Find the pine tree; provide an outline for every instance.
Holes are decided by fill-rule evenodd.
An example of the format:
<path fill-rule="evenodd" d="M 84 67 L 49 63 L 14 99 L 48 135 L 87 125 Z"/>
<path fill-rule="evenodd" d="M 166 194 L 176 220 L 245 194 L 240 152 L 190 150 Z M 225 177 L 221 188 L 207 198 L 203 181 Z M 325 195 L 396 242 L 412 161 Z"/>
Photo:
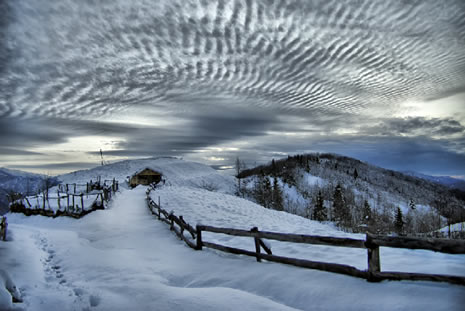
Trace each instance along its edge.
<path fill-rule="evenodd" d="M 321 191 L 319 191 L 316 201 L 316 203 L 313 212 L 313 219 L 319 221 L 323 221 L 327 220 L 326 208 L 324 206 L 324 202 L 323 197 L 321 193 Z"/>
<path fill-rule="evenodd" d="M 359 176 L 356 167 L 353 174 L 354 179 L 356 180 L 358 177 Z"/>
<path fill-rule="evenodd" d="M 334 217 L 337 222 L 341 224 L 343 223 L 347 223 L 349 216 L 348 210 L 347 209 L 342 191 L 342 188 L 340 184 L 338 184 L 335 189 L 333 200 L 333 205 Z"/>
<path fill-rule="evenodd" d="M 396 232 L 400 235 L 402 235 L 403 234 L 404 224 L 402 212 L 400 208 L 398 207 L 396 212 L 394 225 Z"/>
<path fill-rule="evenodd" d="M 272 191 L 273 197 L 273 209 L 280 211 L 282 211 L 284 210 L 283 203 L 282 192 L 280 188 L 278 182 L 278 180 L 275 176 L 273 183 L 273 193 Z"/>
<path fill-rule="evenodd" d="M 363 217 L 362 223 L 367 225 L 371 222 L 372 218 L 372 214 L 370 205 L 368 201 L 366 200 L 365 199 L 364 204 L 362 211 L 362 219 Z"/>
<path fill-rule="evenodd" d="M 265 178 L 264 176 L 263 191 L 263 198 L 264 206 L 267 208 L 271 208 L 272 206 L 272 189 L 270 181 L 267 175 Z"/>

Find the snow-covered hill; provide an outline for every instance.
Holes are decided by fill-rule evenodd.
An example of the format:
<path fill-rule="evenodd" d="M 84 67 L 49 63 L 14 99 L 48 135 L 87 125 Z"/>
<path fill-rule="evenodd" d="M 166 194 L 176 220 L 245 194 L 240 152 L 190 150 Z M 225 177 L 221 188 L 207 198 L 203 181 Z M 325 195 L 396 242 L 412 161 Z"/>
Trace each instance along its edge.
<path fill-rule="evenodd" d="M 462 221 L 465 214 L 465 202 L 459 192 L 454 192 L 445 186 L 432 181 L 371 165 L 355 159 L 333 154 L 306 154 L 273 161 L 270 164 L 243 170 L 240 174 L 242 186 L 241 195 L 267 206 L 274 194 L 273 185 L 276 178 L 280 189 L 284 210 L 303 216 L 311 217 L 320 192 L 328 219 L 333 219 L 335 215 L 333 207 L 336 188 L 340 184 L 345 208 L 347 208 L 346 227 L 351 227 L 354 231 L 365 225 L 364 208 L 368 205 L 371 210 L 372 221 L 380 232 L 388 233 L 394 231 L 394 218 L 398 207 L 403 212 L 406 232 L 410 233 L 429 232 L 439 228 L 444 224 L 446 216 L 454 222 Z"/>
<path fill-rule="evenodd" d="M 180 159 L 169 157 L 161 157 L 159 158 L 154 158 L 134 160 L 127 160 L 93 168 L 88 170 L 83 170 L 57 176 L 62 183 L 85 183 L 91 180 L 96 180 L 100 177 L 102 181 L 116 178 L 120 183 L 124 183 L 128 177 L 146 168 L 150 168 L 162 173 L 165 180 L 168 185 L 185 186 L 191 186 L 219 191 L 229 193 L 233 193 L 234 189 L 234 177 L 220 174 L 212 168 L 206 165 L 194 162 L 185 161 Z"/>
<path fill-rule="evenodd" d="M 139 186 L 132 190 L 122 189 L 107 210 L 97 211 L 79 220 L 64 218 L 51 219 L 40 216 L 9 215 L 10 241 L 0 243 L 0 266 L 16 284 L 24 302 L 17 306 L 30 310 L 191 310 L 394 310 L 462 310 L 463 287 L 441 283 L 417 282 L 395 282 L 369 283 L 364 280 L 336 274 L 269 263 L 257 263 L 254 258 L 226 254 L 207 249 L 196 251 L 189 248 L 172 233 L 166 224 L 157 220 L 148 210 L 145 200 L 145 187 Z M 263 208 L 249 201 L 226 194 L 206 190 L 194 185 L 166 185 L 152 193 L 154 197 L 160 196 L 162 207 L 184 216 L 187 221 L 193 224 L 197 222 L 225 227 L 249 228 L 253 226 L 268 230 L 338 236 L 361 237 L 339 231 L 331 225 L 323 224 L 296 216 Z M 426 251 L 381 249 L 382 269 L 416 271 L 465 275 L 464 256 L 437 254 Z M 365 267 L 366 254 L 359 250 L 274 242 L 269 242 L 275 254 L 351 264 L 361 268 Z M 205 234 L 205 240 L 253 249 L 253 239 L 239 239 L 221 235 Z M 0 294 L 0 310 L 8 309 L 12 304 Z"/>

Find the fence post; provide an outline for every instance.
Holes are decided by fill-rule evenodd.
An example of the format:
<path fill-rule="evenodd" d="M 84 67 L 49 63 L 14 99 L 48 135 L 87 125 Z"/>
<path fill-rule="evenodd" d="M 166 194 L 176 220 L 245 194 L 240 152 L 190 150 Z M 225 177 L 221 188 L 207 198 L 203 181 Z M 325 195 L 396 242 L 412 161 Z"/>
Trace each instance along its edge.
<path fill-rule="evenodd" d="M 368 232 L 366 235 L 366 239 L 365 246 L 367 247 L 368 255 L 368 279 L 366 279 L 370 282 L 379 282 L 380 280 L 379 278 L 375 277 L 374 273 L 379 272 L 380 272 L 381 265 L 380 267 L 380 261 L 379 246 L 373 243 L 372 238 L 372 237 Z"/>
<path fill-rule="evenodd" d="M 181 222 L 182 225 L 180 227 L 180 232 L 182 236 L 184 231 L 184 226 L 185 222 L 182 215 L 180 215 L 179 218 Z"/>
<path fill-rule="evenodd" d="M 196 225 L 196 240 L 197 244 L 196 246 L 196 250 L 202 250 L 202 245 L 203 247 L 202 240 L 202 233 L 201 229 L 199 225 Z"/>
<path fill-rule="evenodd" d="M 255 246 L 256 254 L 256 258 L 257 262 L 261 262 L 260 249 L 260 242 L 258 237 L 254 237 Z M 254 227 L 249 231 L 253 232 L 257 232 L 258 234 L 258 228 L 256 227 Z"/>
<path fill-rule="evenodd" d="M 6 216 L 2 216 L 0 223 L 0 234 L 1 236 L 3 241 L 6 241 L 7 231 L 7 220 Z"/>
<path fill-rule="evenodd" d="M 75 207 L 75 197 L 73 193 L 72 198 L 72 207 L 74 213 Z"/>
<path fill-rule="evenodd" d="M 81 207 L 83 213 L 84 210 L 84 206 L 83 197 L 83 193 L 80 194 L 81 200 Z"/>
<path fill-rule="evenodd" d="M 58 189 L 57 192 L 57 198 L 58 210 L 61 210 L 60 197 L 60 193 Z"/>
<path fill-rule="evenodd" d="M 174 221 L 172 216 L 174 215 L 172 214 L 169 215 L 170 225 L 170 229 L 171 231 L 174 230 Z"/>

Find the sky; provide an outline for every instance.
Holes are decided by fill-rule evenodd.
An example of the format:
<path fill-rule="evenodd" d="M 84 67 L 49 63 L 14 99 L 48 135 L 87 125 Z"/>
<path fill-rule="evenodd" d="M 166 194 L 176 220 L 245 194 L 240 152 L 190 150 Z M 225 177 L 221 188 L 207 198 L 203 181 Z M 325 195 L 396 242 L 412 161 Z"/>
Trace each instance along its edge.
<path fill-rule="evenodd" d="M 208 164 L 218 168 L 228 168 L 238 156 L 249 166 L 294 154 L 310 152 L 331 152 L 353 157 L 385 168 L 415 171 L 426 174 L 465 177 L 465 15 L 465 2 L 461 0 L 394 0 L 165 0 L 101 0 L 2 0 L 0 4 L 0 166 L 50 174 L 56 174 L 100 165 L 100 148 L 106 162 L 153 156 L 175 156 Z"/>

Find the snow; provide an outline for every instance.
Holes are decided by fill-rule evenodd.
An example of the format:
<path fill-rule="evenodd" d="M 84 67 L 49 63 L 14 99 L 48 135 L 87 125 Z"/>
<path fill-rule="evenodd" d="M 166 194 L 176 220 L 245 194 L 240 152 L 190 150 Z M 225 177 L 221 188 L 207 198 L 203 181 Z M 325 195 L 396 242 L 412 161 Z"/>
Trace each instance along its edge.
<path fill-rule="evenodd" d="M 314 221 L 288 213 L 267 209 L 247 200 L 226 194 L 221 194 L 200 189 L 187 187 L 163 187 L 152 192 L 152 200 L 157 201 L 159 196 L 162 208 L 168 211 L 173 211 L 175 215 L 182 215 L 187 222 L 194 226 L 199 223 L 214 226 L 250 230 L 253 226 L 262 231 L 267 231 L 324 236 L 343 237 L 364 240 L 366 235 L 360 234 L 353 234 L 340 231 L 331 225 Z M 430 251 L 381 248 L 382 271 L 395 271 L 446 274 L 465 276 L 465 256 L 435 253 Z M 360 249 L 290 243 L 274 241 L 268 241 L 275 255 L 334 263 L 347 264 L 363 270 L 367 270 L 367 257 L 366 250 Z M 254 251 L 254 243 L 252 238 L 231 236 L 207 232 L 203 234 L 205 240 L 224 245 Z"/>
<path fill-rule="evenodd" d="M 311 175 L 310 173 L 305 173 L 304 176 L 304 180 L 307 185 L 316 186 L 321 186 L 326 184 L 327 182 L 323 179 L 319 177 Z"/>
<path fill-rule="evenodd" d="M 18 288 L 24 302 L 14 306 L 28 310 L 238 310 L 462 310 L 465 290 L 463 286 L 428 282 L 392 282 L 370 283 L 364 280 L 342 275 L 267 262 L 257 263 L 254 258 L 223 253 L 208 249 L 197 251 L 190 249 L 169 230 L 169 226 L 157 220 L 148 210 L 145 200 L 145 187 L 139 186 L 132 190 L 121 188 L 105 210 L 98 210 L 80 219 L 64 217 L 54 218 L 8 214 L 10 241 L 0 243 L 0 282 L 10 279 Z M 141 167 L 149 166 L 162 171 L 168 183 L 152 193 L 156 202 L 159 195 L 162 207 L 184 217 L 192 226 L 199 222 L 209 225 L 247 229 L 256 226 L 261 230 L 358 238 L 364 236 L 341 232 L 331 226 L 289 214 L 265 209 L 249 201 L 229 195 L 232 181 L 202 165 L 174 159 L 153 159 L 132 163 L 128 162 L 77 173 L 62 177 L 66 182 L 84 182 L 99 175 L 104 179 L 116 177 L 121 180 Z M 465 275 L 464 256 L 440 254 L 424 251 L 381 249 L 382 270 L 390 270 Z M 366 253 L 362 250 L 267 241 L 275 254 L 279 255 L 350 264 L 362 269 L 366 269 Z M 205 233 L 204 240 L 253 250 L 253 240 Z M 10 310 L 12 306 L 7 294 L 0 285 L 0 310 Z M 216 186 L 221 192 L 207 191 L 206 183 Z"/>
<path fill-rule="evenodd" d="M 128 177 L 146 168 L 150 168 L 156 171 L 161 172 L 168 185 L 181 186 L 190 186 L 208 188 L 213 188 L 218 191 L 229 193 L 234 193 L 234 177 L 217 173 L 213 168 L 199 163 L 186 161 L 176 158 L 162 157 L 160 158 L 154 158 L 134 160 L 128 160 L 94 168 L 89 170 L 85 170 L 58 176 L 58 179 L 63 183 L 85 183 L 91 180 L 96 181 L 99 176 L 103 180 L 111 180 L 115 177 L 120 183 L 124 183 Z"/>

